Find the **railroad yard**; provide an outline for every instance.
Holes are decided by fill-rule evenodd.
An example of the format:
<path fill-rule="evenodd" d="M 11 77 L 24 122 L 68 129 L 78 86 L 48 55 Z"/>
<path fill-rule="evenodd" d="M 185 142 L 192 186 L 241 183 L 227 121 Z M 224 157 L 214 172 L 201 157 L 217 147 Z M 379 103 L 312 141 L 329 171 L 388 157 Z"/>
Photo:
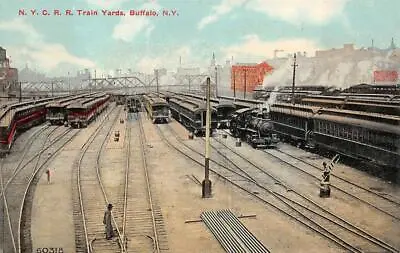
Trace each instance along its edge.
<path fill-rule="evenodd" d="M 245 107 L 258 101 L 240 101 L 225 107 L 223 102 L 215 100 L 212 107 L 209 166 L 212 193 L 210 198 L 202 198 L 202 182 L 205 176 L 205 134 L 206 111 L 202 99 L 193 95 L 163 93 L 159 95 L 148 94 L 141 100 L 136 98 L 121 102 L 104 93 L 95 93 L 49 99 L 34 105 L 12 106 L 2 117 L 2 150 L 10 149 L 1 161 L 0 187 L 0 252 L 39 252 L 43 253 L 78 252 L 327 252 L 400 252 L 400 186 L 343 162 L 333 162 L 332 157 L 304 148 L 304 143 L 291 143 L 281 136 L 287 124 L 302 125 L 299 117 L 307 118 L 305 136 L 311 133 L 306 129 L 310 119 L 307 107 L 301 107 L 302 113 L 294 113 L 294 105 L 279 104 L 271 110 L 272 119 L 278 122 L 283 114 L 298 118 L 293 121 L 271 125 L 269 119 Z M 331 165 L 330 179 L 323 179 L 330 184 L 330 197 L 321 197 L 321 179 L 324 172 L 323 162 Z M 103 221 L 106 208 L 110 202 L 113 206 L 111 220 L 114 236 L 107 241 Z M 377 143 L 381 155 L 387 155 L 378 139 L 371 137 L 356 139 L 360 142 Z M 27 129 L 14 135 L 26 118 L 34 119 Z M 324 142 L 317 134 L 324 126 L 317 124 L 314 134 L 317 145 Z M 398 120 L 394 114 L 385 118 L 387 124 L 397 125 L 392 121 Z M 382 116 L 358 114 L 372 121 Z M 398 161 L 396 157 L 387 156 L 388 164 Z M 247 123 L 259 128 L 255 135 Z M 331 134 L 344 134 L 334 127 Z M 317 116 L 326 121 L 333 118 Z M 334 109 L 322 113 L 337 113 Z M 353 117 L 351 112 L 346 112 L 348 118 Z M 244 127 L 240 126 L 241 122 L 247 122 Z M 393 140 L 393 145 L 398 145 L 398 141 Z"/>

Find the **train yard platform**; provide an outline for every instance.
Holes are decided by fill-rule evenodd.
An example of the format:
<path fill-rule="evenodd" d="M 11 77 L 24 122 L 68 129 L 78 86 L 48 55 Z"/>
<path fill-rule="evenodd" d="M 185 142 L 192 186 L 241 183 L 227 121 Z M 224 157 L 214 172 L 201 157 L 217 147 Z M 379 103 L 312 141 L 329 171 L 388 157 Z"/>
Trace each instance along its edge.
<path fill-rule="evenodd" d="M 52 157 L 40 170 L 40 177 L 34 189 L 30 219 L 31 252 L 82 252 L 89 248 L 95 252 L 122 252 L 148 252 L 201 253 L 206 252 L 221 253 L 226 252 L 201 219 L 201 214 L 206 211 L 230 209 L 255 237 L 271 252 L 347 252 L 356 248 L 378 252 L 396 252 L 400 247 L 400 188 L 342 164 L 337 164 L 331 176 L 332 193 L 330 198 L 322 198 L 318 196 L 322 162 L 327 159 L 283 143 L 274 149 L 254 149 L 245 143 L 238 148 L 234 137 L 223 138 L 224 131 L 218 130 L 211 141 L 210 176 L 212 183 L 212 198 L 201 198 L 201 182 L 204 177 L 204 141 L 202 137 L 188 138 L 189 132 L 174 119 L 165 124 L 155 124 L 144 112 L 128 114 L 121 106 L 111 106 L 85 128 L 71 130 L 77 134 L 57 151 L 44 151 L 42 157 Z M 103 219 L 104 212 L 108 203 L 113 203 L 112 227 L 116 230 L 114 240 L 106 240 Z M 53 139 L 68 128 L 61 126 L 44 130 L 43 135 L 51 133 Z M 30 139 L 23 134 L 16 143 L 21 146 Z M 51 170 L 51 183 L 47 182 L 46 169 Z M 324 232 L 326 228 L 331 234 Z"/>

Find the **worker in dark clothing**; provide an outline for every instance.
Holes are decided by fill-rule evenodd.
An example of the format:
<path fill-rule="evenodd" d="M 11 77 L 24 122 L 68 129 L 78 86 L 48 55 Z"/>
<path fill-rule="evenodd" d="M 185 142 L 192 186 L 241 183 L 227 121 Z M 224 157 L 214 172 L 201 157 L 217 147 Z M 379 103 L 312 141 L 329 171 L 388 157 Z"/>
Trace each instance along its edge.
<path fill-rule="evenodd" d="M 112 218 L 112 213 L 111 213 L 113 206 L 112 204 L 108 204 L 107 209 L 104 214 L 103 223 L 105 225 L 106 237 L 107 240 L 111 240 L 112 239 L 114 235 L 113 236 Z"/>
<path fill-rule="evenodd" d="M 47 183 L 50 184 L 51 183 L 50 179 L 51 173 L 50 169 L 48 169 L 46 170 L 47 178 Z"/>

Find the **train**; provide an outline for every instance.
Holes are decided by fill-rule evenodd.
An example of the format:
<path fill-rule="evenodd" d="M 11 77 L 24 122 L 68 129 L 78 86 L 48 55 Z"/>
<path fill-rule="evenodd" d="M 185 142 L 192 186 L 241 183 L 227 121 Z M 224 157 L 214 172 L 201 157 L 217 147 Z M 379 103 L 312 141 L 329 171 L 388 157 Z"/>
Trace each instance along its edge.
<path fill-rule="evenodd" d="M 141 100 L 139 96 L 128 96 L 126 100 L 126 107 L 128 111 L 128 113 L 136 113 L 140 111 L 141 105 Z"/>
<path fill-rule="evenodd" d="M 346 96 L 307 96 L 300 99 L 300 103 L 305 105 L 316 106 L 327 108 L 333 108 L 357 111 L 371 112 L 376 113 L 400 116 L 400 101 L 389 101 L 381 100 L 376 98 L 372 99 L 368 97 Z"/>
<path fill-rule="evenodd" d="M 210 101 L 211 105 L 216 111 L 217 128 L 220 129 L 225 129 L 229 128 L 231 117 L 234 112 L 235 112 L 236 108 L 235 104 L 231 101 L 224 101 L 219 99 L 211 98 Z M 198 95 L 186 93 L 175 93 L 175 94 L 184 96 L 189 97 L 196 100 L 205 102 L 207 97 Z"/>
<path fill-rule="evenodd" d="M 46 106 L 46 112 L 47 110 L 46 117 L 47 121 L 49 121 L 51 125 L 61 125 L 67 122 L 67 109 L 66 109 L 70 104 L 75 103 L 78 101 L 76 100 L 82 99 L 87 96 L 89 95 L 87 94 L 81 94 L 83 95 L 79 95 L 67 98 L 57 101 L 50 103 Z"/>
<path fill-rule="evenodd" d="M 69 125 L 74 128 L 82 128 L 87 127 L 90 122 L 108 106 L 110 98 L 110 95 L 104 94 L 97 94 L 86 98 L 80 101 L 67 106 L 67 120 Z"/>
<path fill-rule="evenodd" d="M 148 116 L 152 121 L 154 125 L 154 123 L 167 123 L 169 120 L 169 104 L 163 99 L 153 94 L 147 94 L 142 96 L 144 105 Z"/>
<path fill-rule="evenodd" d="M 204 135 L 206 131 L 206 114 L 207 110 L 205 102 L 191 99 L 183 96 L 174 95 L 172 96 L 166 96 L 166 99 L 168 99 L 172 116 L 172 117 L 178 121 L 197 136 Z M 211 107 L 211 124 L 210 128 L 211 134 L 217 127 L 217 110 Z"/>
<path fill-rule="evenodd" d="M 62 96 L 60 97 L 55 97 L 36 100 L 25 101 L 23 102 L 10 104 L 3 107 L 0 112 L 0 153 L 3 155 L 9 152 L 13 144 L 15 139 L 19 133 L 31 127 L 45 122 L 46 118 L 46 105 L 50 102 L 69 97 L 70 96 Z"/>
<path fill-rule="evenodd" d="M 271 106 L 270 111 L 270 116 L 274 125 L 274 130 L 282 140 L 290 141 L 313 150 L 326 150 L 382 167 L 384 171 L 383 173 L 392 175 L 400 170 L 400 117 L 388 115 L 331 108 L 324 108 L 302 105 L 296 105 L 290 104 L 278 103 Z"/>
<path fill-rule="evenodd" d="M 232 116 L 230 124 L 230 131 L 234 138 L 240 138 L 250 144 L 254 148 L 272 148 L 276 147 L 279 142 L 278 136 L 273 130 L 273 125 L 271 121 L 266 114 L 261 111 L 257 109 L 251 108 L 243 108 L 236 111 Z"/>

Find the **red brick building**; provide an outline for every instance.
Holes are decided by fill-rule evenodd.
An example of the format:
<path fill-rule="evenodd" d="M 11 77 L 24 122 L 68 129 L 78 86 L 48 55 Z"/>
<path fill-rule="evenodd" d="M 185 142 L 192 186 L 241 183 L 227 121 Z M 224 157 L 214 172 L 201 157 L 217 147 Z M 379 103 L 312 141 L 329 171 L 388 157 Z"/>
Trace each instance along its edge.
<path fill-rule="evenodd" d="M 231 83 L 231 88 L 233 91 L 235 86 L 236 91 L 241 91 L 252 92 L 256 86 L 261 85 L 263 82 L 265 75 L 272 72 L 273 68 L 265 62 L 263 62 L 259 64 L 241 64 L 232 66 Z"/>

